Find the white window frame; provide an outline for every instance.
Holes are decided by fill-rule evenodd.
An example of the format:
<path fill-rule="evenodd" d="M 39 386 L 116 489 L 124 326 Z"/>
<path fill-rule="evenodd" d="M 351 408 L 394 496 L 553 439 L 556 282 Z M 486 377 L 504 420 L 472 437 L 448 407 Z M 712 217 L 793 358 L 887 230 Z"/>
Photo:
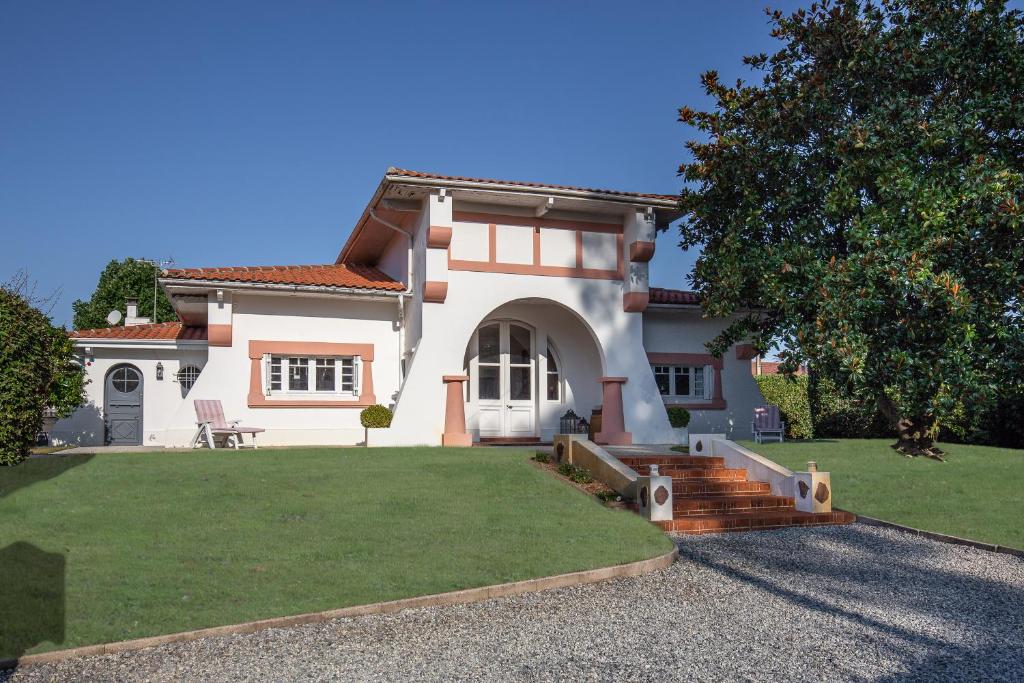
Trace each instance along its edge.
<path fill-rule="evenodd" d="M 361 357 L 357 356 L 302 355 L 298 354 L 275 353 L 263 355 L 264 390 L 265 396 L 346 396 L 359 397 L 361 369 Z M 334 388 L 320 390 L 316 388 L 317 367 L 324 361 L 334 361 Z M 290 369 L 296 362 L 306 368 L 306 389 L 290 389 Z M 279 376 L 274 371 L 276 365 L 280 368 Z"/>
<path fill-rule="evenodd" d="M 178 382 L 182 389 L 184 395 L 186 395 L 196 383 L 204 367 L 194 363 L 186 363 L 179 366 L 178 370 L 174 376 L 174 381 Z M 195 370 L 194 376 L 183 379 L 183 374 L 187 370 Z M 190 378 L 191 382 L 186 385 L 186 383 Z"/>
<path fill-rule="evenodd" d="M 564 395 L 564 369 L 560 355 L 550 339 L 547 339 L 547 348 L 548 360 L 545 366 L 544 400 L 550 403 L 562 403 Z M 548 390 L 551 380 L 553 374 L 556 379 L 557 396 L 553 399 L 548 397 Z M 553 359 L 557 369 L 552 372 L 550 362 Z"/>
<path fill-rule="evenodd" d="M 669 393 L 665 394 L 659 390 L 659 395 L 666 398 L 700 400 L 711 399 L 710 391 L 713 381 L 713 370 L 711 366 L 696 366 L 673 364 L 658 363 L 652 365 L 652 372 L 655 376 L 656 382 L 659 374 L 667 374 L 669 382 Z M 688 393 L 678 393 L 676 384 L 677 370 L 685 370 L 689 380 Z"/>

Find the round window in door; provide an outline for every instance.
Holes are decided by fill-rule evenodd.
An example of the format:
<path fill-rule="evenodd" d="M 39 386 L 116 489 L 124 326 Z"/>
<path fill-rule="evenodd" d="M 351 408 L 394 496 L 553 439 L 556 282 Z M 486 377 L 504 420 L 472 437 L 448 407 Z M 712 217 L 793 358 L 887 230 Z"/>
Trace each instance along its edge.
<path fill-rule="evenodd" d="M 142 421 L 143 377 L 138 368 L 130 365 L 118 365 L 107 374 L 104 395 L 104 414 L 106 430 L 106 443 L 110 445 L 140 445 L 142 441 Z"/>

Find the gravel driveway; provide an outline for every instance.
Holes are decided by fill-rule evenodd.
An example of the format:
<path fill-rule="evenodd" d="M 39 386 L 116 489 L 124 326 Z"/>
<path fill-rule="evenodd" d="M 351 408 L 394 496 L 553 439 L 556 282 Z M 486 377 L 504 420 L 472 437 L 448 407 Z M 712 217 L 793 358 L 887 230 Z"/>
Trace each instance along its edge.
<path fill-rule="evenodd" d="M 670 568 L 650 575 L 463 606 L 433 608 L 163 646 L 148 650 L 24 668 L 9 676 L 12 681 L 89 680 L 652 680 L 1024 680 L 1024 560 L 941 543 L 862 525 L 678 538 L 682 558 Z"/>

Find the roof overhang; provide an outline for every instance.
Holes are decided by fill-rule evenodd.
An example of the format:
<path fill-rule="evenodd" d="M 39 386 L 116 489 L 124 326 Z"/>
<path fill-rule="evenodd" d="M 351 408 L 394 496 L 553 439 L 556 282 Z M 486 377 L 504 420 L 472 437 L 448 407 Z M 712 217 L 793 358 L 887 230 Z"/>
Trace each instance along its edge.
<path fill-rule="evenodd" d="M 661 229 L 682 216 L 676 197 L 650 196 L 587 189 L 532 185 L 495 181 L 483 181 L 463 178 L 411 176 L 390 168 L 382 179 L 337 258 L 336 263 L 373 263 L 394 236 L 396 226 L 411 234 L 414 223 L 428 195 L 442 190 L 455 200 L 471 204 L 485 204 L 512 208 L 514 212 L 529 210 L 539 215 L 591 221 L 620 222 L 631 210 L 648 209 L 653 211 L 656 225 Z M 380 217 L 393 226 L 382 225 Z M 376 224 L 376 229 L 367 229 Z"/>
<path fill-rule="evenodd" d="M 70 340 L 75 348 L 112 348 L 123 349 L 130 348 L 159 350 L 205 349 L 208 345 L 208 340 L 180 340 L 158 339 L 127 339 L 105 338 L 87 338 L 75 337 Z"/>

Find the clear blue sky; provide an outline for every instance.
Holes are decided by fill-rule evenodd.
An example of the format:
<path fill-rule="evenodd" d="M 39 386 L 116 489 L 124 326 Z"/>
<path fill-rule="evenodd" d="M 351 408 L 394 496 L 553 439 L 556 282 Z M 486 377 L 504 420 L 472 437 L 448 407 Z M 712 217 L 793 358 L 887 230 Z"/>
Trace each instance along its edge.
<path fill-rule="evenodd" d="M 180 266 L 331 263 L 388 165 L 442 173 L 668 193 L 680 190 L 677 169 L 689 131 L 675 120 L 678 105 L 705 106 L 698 73 L 716 67 L 728 79 L 747 74 L 741 56 L 774 49 L 761 2 L 418 3 L 260 2 L 5 2 L 0 12 L 0 280 L 26 268 L 43 294 L 63 290 L 53 316 L 57 323 L 70 323 L 72 300 L 90 295 L 102 266 L 112 258 L 173 256 Z M 694 256 L 680 252 L 675 229 L 660 237 L 652 273 L 655 286 L 683 287 Z M 799 3 L 777 2 L 772 5 L 788 10 Z"/>

